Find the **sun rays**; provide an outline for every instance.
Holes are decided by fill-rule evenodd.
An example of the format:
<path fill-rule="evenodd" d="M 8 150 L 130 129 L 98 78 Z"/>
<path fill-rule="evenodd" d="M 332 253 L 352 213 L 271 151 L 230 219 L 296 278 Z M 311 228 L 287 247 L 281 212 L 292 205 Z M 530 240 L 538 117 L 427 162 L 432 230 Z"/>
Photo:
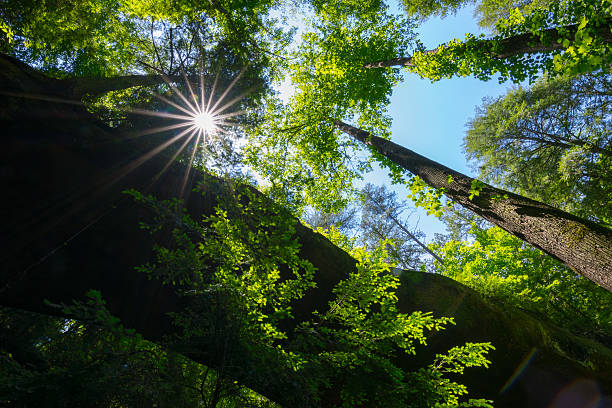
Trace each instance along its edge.
<path fill-rule="evenodd" d="M 171 90 L 171 96 L 167 97 L 154 92 L 150 94 L 169 107 L 174 108 L 172 112 L 159 111 L 136 108 L 121 109 L 131 114 L 142 115 L 166 119 L 169 122 L 157 127 L 144 129 L 129 133 L 128 139 L 159 133 L 170 132 L 168 138 L 155 147 L 143 153 L 138 157 L 111 172 L 99 188 L 107 187 L 114 184 L 168 148 L 182 141 L 180 145 L 172 154 L 168 161 L 151 181 L 153 183 L 166 171 L 183 151 L 191 149 L 191 154 L 187 154 L 185 175 L 181 184 L 179 197 L 183 197 L 192 168 L 202 147 L 206 146 L 211 150 L 215 149 L 214 145 L 221 136 L 231 136 L 230 128 L 242 126 L 233 119 L 238 116 L 244 114 L 244 110 L 228 111 L 255 88 L 251 88 L 230 98 L 228 96 L 246 70 L 241 71 L 217 97 L 217 87 L 219 80 L 219 74 L 216 75 L 209 91 L 207 91 L 201 62 L 199 68 L 199 83 L 195 91 L 190 79 L 181 67 L 181 77 L 174 76 L 171 78 L 161 71 L 145 63 L 141 63 L 158 73 Z M 82 101 L 42 94 L 31 94 L 20 92 L 0 91 L 4 95 L 72 105 L 85 106 Z M 177 82 L 183 82 L 187 92 L 183 93 L 177 86 Z"/>
<path fill-rule="evenodd" d="M 180 192 L 180 197 L 184 194 L 188 179 L 198 150 L 203 146 L 211 146 L 221 134 L 228 134 L 228 129 L 239 125 L 231 119 L 246 112 L 241 111 L 226 112 L 245 96 L 246 91 L 228 101 L 225 100 L 244 72 L 244 69 L 237 75 L 219 97 L 215 99 L 215 94 L 218 81 L 218 75 L 216 76 L 209 93 L 205 92 L 205 84 L 203 70 L 201 64 L 199 75 L 199 92 L 196 94 L 190 80 L 181 68 L 181 74 L 187 89 L 187 95 L 177 88 L 176 82 L 157 69 L 146 64 L 150 68 L 158 72 L 165 83 L 169 86 L 177 100 L 173 100 L 157 93 L 151 93 L 154 97 L 167 105 L 177 109 L 175 113 L 138 109 L 132 109 L 128 111 L 135 114 L 159 117 L 178 122 L 164 126 L 145 130 L 137 133 L 136 136 L 151 134 L 167 131 L 179 131 L 176 135 L 160 145 L 146 153 L 134 162 L 131 167 L 137 167 L 180 140 L 184 141 L 171 157 L 169 161 L 154 179 L 157 180 L 183 151 L 190 146 L 192 150 L 190 154 Z"/>

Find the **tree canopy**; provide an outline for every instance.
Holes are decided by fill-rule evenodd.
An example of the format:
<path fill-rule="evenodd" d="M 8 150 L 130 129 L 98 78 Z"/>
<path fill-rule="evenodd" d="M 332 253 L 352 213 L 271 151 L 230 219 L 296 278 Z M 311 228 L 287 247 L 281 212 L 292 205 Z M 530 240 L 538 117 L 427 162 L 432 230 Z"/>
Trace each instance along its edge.
<path fill-rule="evenodd" d="M 519 82 L 528 79 L 532 81 L 545 71 L 553 75 L 568 74 L 572 75 L 601 69 L 608 71 L 610 63 L 609 51 L 612 38 L 610 30 L 610 13 L 611 7 L 608 1 L 583 1 L 572 1 L 552 2 L 542 7 L 536 7 L 521 11 L 517 7 L 507 16 L 496 21 L 495 26 L 498 34 L 490 38 L 480 35 L 467 34 L 465 40 L 454 39 L 432 50 L 424 50 L 423 47 L 411 56 L 397 56 L 393 59 L 369 62 L 365 67 L 374 68 L 393 66 L 406 66 L 412 72 L 434 81 L 455 76 L 473 75 L 479 79 L 488 80 L 495 74 L 499 74 L 500 83 L 507 79 Z"/>
<path fill-rule="evenodd" d="M 610 76 L 598 74 L 588 74 L 577 77 L 541 80 L 529 89 L 516 88 L 503 97 L 487 101 L 470 124 L 465 141 L 465 150 L 469 159 L 474 159 L 480 170 L 480 177 L 495 184 L 548 203 L 585 217 L 608 223 L 612 210 L 612 197 L 609 185 L 612 155 L 609 123 L 606 118 L 610 115 Z"/>
<path fill-rule="evenodd" d="M 89 394 L 99 395 L 98 406 L 274 406 L 276 402 L 286 406 L 490 407 L 494 398 L 504 406 L 549 404 L 567 379 L 587 377 L 609 389 L 610 348 L 612 273 L 610 102 L 609 78 L 612 4 L 609 0 L 510 3 L 494 14 L 490 1 L 479 4 L 483 24 L 496 26 L 493 38 L 469 36 L 426 51 L 417 38 L 418 21 L 392 12 L 382 1 L 314 0 L 291 5 L 280 1 L 211 0 L 207 2 L 118 0 L 99 2 L 4 2 L 0 15 L 1 83 L 2 117 L 8 134 L 0 178 L 10 197 L 2 204 L 7 223 L 2 287 L 0 375 L 9 380 L 0 386 L 0 401 L 22 406 L 43 402 L 45 393 L 58 392 L 51 404 L 83 404 Z M 486 81 L 494 74 L 517 81 L 540 79 L 530 88 L 516 88 L 503 97 L 487 100 L 470 123 L 465 142 L 466 153 L 479 167 L 481 180 L 469 177 L 392 142 L 387 109 L 393 89 L 403 81 L 400 66 L 431 80 L 470 75 Z M 431 248 L 403 217 L 407 205 L 386 189 L 358 183 L 376 162 L 388 170 L 393 183 L 406 189 L 414 204 L 448 220 L 455 232 L 466 230 L 448 215 L 453 202 L 504 229 L 471 223 L 468 241 L 447 237 Z M 516 379 L 517 364 L 532 375 L 540 369 L 554 379 L 551 394 L 522 396 L 524 385 L 505 395 Z M 454 12 L 463 2 L 407 3 L 407 13 L 422 18 Z M 295 92 L 283 101 L 273 89 L 286 76 Z M 322 227 L 317 234 L 303 224 L 308 213 Z M 482 383 L 489 368 L 495 395 Z M 198 128 L 203 116 L 215 126 Z"/>

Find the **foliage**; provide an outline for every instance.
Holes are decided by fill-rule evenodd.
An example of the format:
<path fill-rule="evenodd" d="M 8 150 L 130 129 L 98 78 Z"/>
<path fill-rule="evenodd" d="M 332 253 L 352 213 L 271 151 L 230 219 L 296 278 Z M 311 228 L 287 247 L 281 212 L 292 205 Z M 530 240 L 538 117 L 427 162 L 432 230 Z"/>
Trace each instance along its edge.
<path fill-rule="evenodd" d="M 575 1 L 552 2 L 547 9 L 537 8 L 525 13 L 515 9 L 508 18 L 497 21 L 496 29 L 500 34 L 490 39 L 485 39 L 484 35 L 478 36 L 467 34 L 464 42 L 456 39 L 442 45 L 434 52 L 418 52 L 414 54 L 409 70 L 434 81 L 444 78 L 472 75 L 483 80 L 489 80 L 493 74 L 498 73 L 500 82 L 510 79 L 516 82 L 520 82 L 526 79 L 533 80 L 543 71 L 553 74 L 576 74 L 603 69 L 606 70 L 610 63 L 609 21 L 612 11 L 612 3 L 608 0 L 581 0 Z M 522 34 L 532 34 L 535 40 L 545 44 L 553 42 L 562 43 L 564 53 L 552 49 L 544 53 L 516 54 L 497 58 L 498 53 L 512 47 L 513 37 Z M 559 39 L 552 35 L 548 28 L 556 28 Z"/>
<path fill-rule="evenodd" d="M 257 338 L 259 343 L 272 344 L 278 340 L 286 338 L 286 334 L 277 328 L 278 320 L 291 317 L 291 302 L 302 297 L 305 291 L 314 285 L 312 265 L 298 257 L 299 246 L 293 237 L 294 231 L 293 222 L 281 208 L 265 205 L 262 197 L 244 185 L 238 198 L 231 198 L 211 216 L 203 218 L 201 222 L 192 221 L 181 208 L 180 202 L 160 203 L 135 191 L 128 192 L 134 197 L 161 212 L 161 217 L 156 222 L 152 232 L 169 222 L 173 225 L 173 236 L 179 248 L 173 249 L 156 246 L 157 258 L 155 265 L 144 265 L 140 270 L 190 296 L 210 292 L 220 292 L 233 306 L 234 319 L 238 322 L 244 338 Z M 294 278 L 281 278 L 280 265 L 288 267 Z M 193 243 L 191 237 L 199 237 L 200 243 Z"/>
<path fill-rule="evenodd" d="M 410 175 L 405 183 L 409 190 L 408 198 L 412 200 L 415 206 L 425 208 L 427 215 L 432 215 L 439 218 L 447 207 L 451 205 L 451 201 L 444 202 L 443 196 L 445 192 L 444 188 L 436 189 L 429 186 L 425 182 L 421 177 L 414 175 Z M 453 182 L 452 177 L 449 175 L 448 182 L 449 184 Z"/>
<path fill-rule="evenodd" d="M 612 331 L 612 294 L 588 280 L 579 276 L 550 257 L 497 227 L 492 227 L 487 229 L 474 228 L 470 231 L 473 237 L 473 242 L 451 240 L 436 248 L 444 260 L 444 266 L 435 262 L 435 271 L 441 273 L 469 286 L 485 296 L 496 301 L 534 312 L 578 334 L 598 337 L 604 341 Z"/>
<path fill-rule="evenodd" d="M 134 69 L 135 57 L 156 63 L 161 70 L 175 74 L 182 64 L 192 75 L 197 55 L 209 62 L 216 58 L 226 80 L 250 59 L 257 68 L 252 72 L 264 82 L 280 76 L 279 66 L 287 69 L 298 91 L 287 105 L 270 96 L 264 102 L 262 118 L 255 115 L 244 160 L 266 180 L 265 191 L 282 206 L 273 206 L 249 187 L 225 177 L 233 196 L 222 196 L 214 212 L 197 221 L 187 217 L 180 201 L 160 202 L 132 190 L 131 195 L 157 211 L 158 219 L 144 227 L 155 233 L 169 229 L 174 240 L 171 246 L 157 245 L 155 262 L 138 269 L 172 287 L 185 299 L 199 298 L 199 307 L 172 314 L 174 323 L 183 330 L 174 345 L 216 334 L 218 329 L 229 331 L 255 355 L 260 351 L 278 356 L 286 368 L 302 375 L 305 399 L 338 389 L 344 406 L 383 403 L 387 406 L 491 406 L 487 400 L 460 401 L 467 389 L 450 379 L 468 367 L 488 366 L 485 353 L 493 347 L 486 343 L 470 343 L 452 349 L 418 372 L 405 372 L 393 361 L 398 354 L 414 354 L 416 343 L 425 343 L 428 330 L 440 330 L 453 320 L 418 311 L 409 315 L 398 312 L 395 291 L 400 282 L 390 273 L 389 250 L 401 248 L 397 222 L 384 231 L 374 229 L 400 214 L 392 199 L 381 193 L 386 208 L 365 207 L 370 220 L 382 220 L 365 228 L 385 239 L 379 247 L 367 236 L 368 249 L 357 247 L 331 227 L 327 236 L 357 258 L 357 269 L 334 288 L 329 307 L 290 331 L 294 305 L 315 285 L 313 266 L 299 257 L 295 221 L 288 213 L 299 214 L 306 208 L 339 211 L 354 192 L 352 181 L 369 169 L 370 158 L 359 158 L 357 142 L 340 135 L 333 125 L 335 119 L 355 120 L 360 127 L 387 137 L 390 121 L 385 114 L 391 90 L 401 79 L 398 69 L 364 70 L 365 63 L 406 54 L 413 48 L 413 23 L 389 14 L 379 1 L 312 1 L 315 17 L 297 49 L 286 59 L 275 54 L 288 44 L 291 33 L 277 29 L 267 12 L 276 2 L 232 0 L 201 2 L 154 0 L 150 1 L 100 2 L 25 4 L 9 0 L 0 12 L 0 28 L 5 34 L 2 49 L 59 75 L 113 75 Z M 42 360 L 43 369 L 30 370 L 8 350 L 2 356 L 10 393 L 21 387 L 34 393 L 69 389 L 73 376 L 93 367 L 102 381 L 68 396 L 80 399 L 88 394 L 99 395 L 101 405 L 119 404 L 145 390 L 159 403 L 173 393 L 172 405 L 195 403 L 197 387 L 226 380 L 181 356 L 166 351 L 125 330 L 104 308 L 100 295 L 93 293 L 89 305 L 75 305 L 70 312 L 96 307 L 98 326 L 68 321 L 52 321 L 27 347 Z M 473 37 L 447 44 L 437 53 L 415 53 L 415 73 L 434 79 L 472 73 L 485 80 L 495 72 L 515 80 L 532 78 L 542 69 L 570 74 L 609 66 L 610 48 L 598 32 L 610 16 L 610 2 L 581 1 L 511 13 L 496 26 L 500 35 L 491 40 Z M 542 255 L 494 229 L 479 233 L 474 244 L 451 242 L 440 248 L 451 263 L 444 271 L 491 296 L 543 314 L 592 334 L 595 324 L 610 325 L 608 293 L 593 287 Z M 578 33 L 571 38 L 562 30 L 565 55 L 494 59 L 504 37 L 529 32 L 540 35 L 546 28 L 578 23 Z M 580 153 L 590 146 L 607 147 L 604 116 L 597 109 L 587 107 L 593 135 L 559 163 L 577 173 Z M 442 215 L 441 190 L 429 190 L 419 177 L 410 177 L 407 182 L 415 202 L 435 215 Z M 379 155 L 372 156 L 389 166 L 396 182 L 404 180 L 397 166 Z M 118 93 L 96 103 L 109 110 L 126 101 L 113 99 Z M 478 196 L 481 186 L 475 181 L 470 198 Z M 602 154 L 591 151 L 591 161 L 599 162 Z M 560 309 L 558 298 L 570 306 Z M 407 256 L 395 255 L 405 265 Z M 137 94 L 134 104 L 145 102 Z M 258 364 L 270 364 L 263 356 Z M 523 269 L 533 268 L 528 278 Z M 594 306 L 595 299 L 605 306 Z"/>
<path fill-rule="evenodd" d="M 553 2 L 547 9 L 536 9 L 526 15 L 516 11 L 506 19 L 498 21 L 496 26 L 501 35 L 510 36 L 527 32 L 536 33 L 544 43 L 551 41 L 544 32 L 537 31 L 551 27 L 555 27 L 562 38 L 555 40 L 564 47 L 564 54 L 553 53 L 552 60 L 543 57 L 539 58 L 535 57 L 521 60 L 522 64 L 532 64 L 541 69 L 556 73 L 564 73 L 573 75 L 602 69 L 606 71 L 611 62 L 609 34 L 610 19 L 612 15 L 612 0 L 582 0 L 572 1 Z M 575 34 L 567 27 L 577 24 Z"/>
<path fill-rule="evenodd" d="M 461 8 L 474 4 L 476 8 L 475 14 L 478 18 L 479 26 L 494 29 L 497 21 L 501 19 L 506 19 L 517 9 L 524 13 L 528 13 L 537 8 L 547 8 L 552 2 L 549 0 L 525 0 L 521 1 L 511 0 L 482 0 L 478 1 L 470 0 L 402 0 L 404 9 L 408 15 L 422 21 L 430 17 L 435 16 L 442 18 L 455 14 Z"/>
<path fill-rule="evenodd" d="M 302 323 L 298 329 L 302 334 L 296 342 L 309 352 L 301 354 L 305 361 L 305 371 L 314 369 L 328 373 L 308 376 L 320 387 L 341 384 L 342 406 L 368 405 L 382 402 L 389 407 L 445 407 L 456 406 L 461 396 L 467 393 L 466 387 L 449 380 L 442 375 L 451 372 L 462 374 L 465 367 L 487 366 L 490 362 L 483 356 L 493 347 L 488 343 L 468 344 L 454 348 L 446 355 L 437 355 L 435 363 L 415 372 L 406 372 L 396 365 L 391 358 L 398 350 L 408 355 L 415 354 L 415 343 L 426 344 L 426 331 L 443 329 L 449 323 L 454 324 L 452 318 L 434 318 L 431 313 L 415 312 L 408 315 L 398 312 L 395 290 L 399 285 L 399 279 L 390 272 L 385 242 L 372 251 L 354 246 L 354 242 L 332 227 L 325 235 L 337 245 L 346 250 L 357 260 L 357 269 L 333 289 L 335 297 L 329 304 L 329 309 L 322 313 L 317 312 L 313 321 Z M 469 400 L 464 406 L 489 406 L 486 400 Z M 363 372 L 370 374 L 364 378 Z"/>
<path fill-rule="evenodd" d="M 409 207 L 407 200 L 400 200 L 395 192 L 391 191 L 385 186 L 378 186 L 368 183 L 361 190 L 357 199 L 337 213 L 327 213 L 319 211 L 307 211 L 302 217 L 303 221 L 314 230 L 329 230 L 334 227 L 343 234 L 355 238 L 355 242 L 371 251 L 384 244 L 388 254 L 387 263 L 395 265 L 400 269 L 418 269 L 423 261 L 423 256 L 429 251 L 421 241 L 424 237 L 423 232 L 416 230 L 409 221 L 416 209 Z"/>
<path fill-rule="evenodd" d="M 352 180 L 369 167 L 366 160 L 356 160 L 356 142 L 342 138 L 334 128 L 334 119 L 355 118 L 363 126 L 386 134 L 389 121 L 384 115 L 392 87 L 401 79 L 397 69 L 363 70 L 362 65 L 373 59 L 388 58 L 407 49 L 412 38 L 412 25 L 403 19 L 383 11 L 358 18 L 329 12 L 314 22 L 291 57 L 288 67 L 296 92 L 288 106 L 270 98 L 265 109 L 267 113 L 261 125 L 252 131 L 245 159 L 268 183 L 268 193 L 282 201 L 288 202 L 298 214 L 306 205 L 329 212 L 336 211 L 344 205 L 348 196 L 352 193 Z"/>
<path fill-rule="evenodd" d="M 422 21 L 432 16 L 436 16 L 443 18 L 456 13 L 461 8 L 466 5 L 471 3 L 471 1 L 461 0 L 448 0 L 444 1 L 428 0 L 420 0 L 416 1 L 402 0 L 402 6 L 408 15 Z"/>
<path fill-rule="evenodd" d="M 289 41 L 292 33 L 285 33 L 267 13 L 273 2 L 266 0 L 256 2 L 249 1 L 248 8 L 243 1 L 220 1 L 202 2 L 153 0 L 147 1 L 115 0 L 70 2 L 57 0 L 47 1 L 11 1 L 4 2 L 0 13 L 0 51 L 10 54 L 55 76 L 102 77 L 144 71 L 143 61 L 170 75 L 180 74 L 180 68 L 194 67 L 201 60 L 212 70 L 223 71 L 225 65 L 234 65 L 236 57 L 241 60 L 243 67 L 249 61 L 260 70 L 263 64 L 273 71 L 273 66 L 268 57 L 280 51 Z"/>
<path fill-rule="evenodd" d="M 482 178 L 491 183 L 584 217 L 610 223 L 612 215 L 612 192 L 610 184 L 612 177 L 612 143 L 609 119 L 612 112 L 610 106 L 612 95 L 609 75 L 590 74 L 572 78 L 556 78 L 539 81 L 529 89 L 517 88 L 497 99 L 487 99 L 469 125 L 464 146 L 468 159 L 474 160 Z"/>
<path fill-rule="evenodd" d="M 517 9 L 524 14 L 528 14 L 537 9 L 546 9 L 554 2 L 551 0 L 532 0 L 528 1 L 491 0 L 482 0 L 476 4 L 475 16 L 479 18 L 478 22 L 480 26 L 495 30 L 497 21 L 509 18 Z"/>
<path fill-rule="evenodd" d="M 3 27 L 10 27 L 10 35 L 0 37 L 0 48 L 2 52 L 13 54 L 21 60 L 41 66 L 46 70 L 58 74 L 68 71 L 81 76 L 100 76 L 121 72 L 134 62 L 134 56 L 138 53 L 141 37 L 137 32 L 137 24 L 123 16 L 121 2 L 117 0 L 91 1 L 14 1 L 4 1 L 0 13 L 0 19 Z"/>
<path fill-rule="evenodd" d="M 454 204 L 446 209 L 440 218 L 441 221 L 445 223 L 446 230 L 446 234 L 436 234 L 435 243 L 443 244 L 451 240 L 460 241 L 472 241 L 471 232 L 472 228 L 486 229 L 492 226 L 492 224 L 470 211 L 457 204 Z"/>
<path fill-rule="evenodd" d="M 372 250 L 385 241 L 386 247 L 389 257 L 388 262 L 394 264 L 401 269 L 417 269 L 422 262 L 422 258 L 425 252 L 421 242 L 424 238 L 424 234 L 410 226 L 407 219 L 414 213 L 414 209 L 407 208 L 407 202 L 399 200 L 396 193 L 388 190 L 385 186 L 377 187 L 368 183 L 362 190 L 360 198 L 362 210 L 360 229 L 360 237 L 366 248 Z"/>
<path fill-rule="evenodd" d="M 359 225 L 359 220 L 361 217 L 357 207 L 351 203 L 339 211 L 334 213 L 330 213 L 308 209 L 302 214 L 300 218 L 302 222 L 314 230 L 328 230 L 333 226 L 345 235 L 350 237 Z"/>
<path fill-rule="evenodd" d="M 196 223 L 182 213 L 178 202 L 160 202 L 132 191 L 132 195 L 156 209 L 160 217 L 153 225 L 173 225 L 176 248 L 157 247 L 157 260 L 155 264 L 142 267 L 142 271 L 171 285 L 184 296 L 208 296 L 212 293 L 222 294 L 222 313 L 239 334 L 240 341 L 281 356 L 287 368 L 302 374 L 305 398 L 314 398 L 333 385 L 341 388 L 342 406 L 352 406 L 366 402 L 383 401 L 390 406 L 431 406 L 435 403 L 450 404 L 465 393 L 465 387 L 442 377 L 443 373 L 438 362 L 417 372 L 404 372 L 392 362 L 395 348 L 411 355 L 415 353 L 414 343 L 425 344 L 427 330 L 440 330 L 453 319 L 435 318 L 429 313 L 417 312 L 407 315 L 397 311 L 395 290 L 399 284 L 398 278 L 389 273 L 388 256 L 384 245 L 371 252 L 363 248 L 353 248 L 349 240 L 333 228 L 328 233 L 328 238 L 350 251 L 358 262 L 357 269 L 333 289 L 334 296 L 327 310 L 314 313 L 312 319 L 297 324 L 295 331 L 289 333 L 280 329 L 282 320 L 292 318 L 291 307 L 314 283 L 314 271 L 311 265 L 299 258 L 297 245 L 293 237 L 295 220 L 247 188 L 234 186 L 235 198 L 227 197 L 216 210 L 215 214 Z M 438 359 L 455 370 L 461 367 L 488 365 L 484 355 L 491 345 L 483 344 L 461 347 Z M 176 313 L 173 318 L 183 329 L 183 336 L 200 336 L 208 330 L 211 309 L 190 313 Z M 375 381 L 364 373 L 375 373 Z"/>
<path fill-rule="evenodd" d="M 292 31 L 286 32 L 276 24 L 276 19 L 270 16 L 269 11 L 277 2 L 272 0 L 245 1 L 241 0 L 218 0 L 206 2 L 155 0 L 143 1 L 125 0 L 125 7 L 133 18 L 156 21 L 174 30 L 175 41 L 183 41 L 183 48 L 187 42 L 197 50 L 200 57 L 213 52 L 215 59 L 225 60 L 228 53 L 238 56 L 246 66 L 248 61 L 258 65 L 263 64 L 270 68 L 274 65 L 270 58 L 275 59 L 291 39 Z M 173 55 L 158 56 L 159 66 L 172 61 Z M 156 54 L 172 50 L 172 32 L 169 33 L 170 46 L 154 50 Z M 218 64 L 218 70 L 223 70 L 224 63 Z M 215 48 L 220 48 L 223 52 L 215 52 Z M 184 30 L 183 35 L 179 29 Z M 177 43 L 178 48 L 182 45 Z"/>
<path fill-rule="evenodd" d="M 107 309 L 100 293 L 92 290 L 86 295 L 86 301 L 76 301 L 72 305 L 63 307 L 63 311 L 78 319 L 62 319 L 9 309 L 1 309 L 0 339 L 2 338 L 0 353 L 0 370 L 3 380 L 0 386 L 0 403 L 16 407 L 25 406 L 53 407 L 62 406 L 85 406 L 100 407 L 123 406 L 194 407 L 273 407 L 264 398 L 221 377 L 208 368 L 156 344 L 146 341 L 132 330 L 125 328 Z M 209 395 L 220 394 L 213 406 Z"/>

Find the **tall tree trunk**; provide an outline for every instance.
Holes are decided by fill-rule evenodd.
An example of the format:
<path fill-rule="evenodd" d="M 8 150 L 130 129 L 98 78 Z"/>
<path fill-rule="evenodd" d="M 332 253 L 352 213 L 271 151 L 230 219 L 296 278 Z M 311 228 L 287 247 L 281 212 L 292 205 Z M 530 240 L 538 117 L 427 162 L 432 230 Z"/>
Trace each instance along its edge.
<path fill-rule="evenodd" d="M 176 163 L 158 178 L 159 171 L 166 166 L 167 158 L 155 156 L 134 166 L 150 148 L 143 138 L 129 138 L 117 131 L 103 126 L 79 106 L 17 97 L 11 95 L 34 92 L 51 95 L 51 85 L 42 75 L 26 71 L 7 58 L 0 58 L 0 115 L 3 147 L 0 151 L 1 224 L 0 243 L 0 305 L 62 316 L 62 311 L 50 304 L 69 304 L 90 289 L 99 289 L 112 314 L 150 340 L 163 343 L 165 338 L 181 332 L 181 328 L 174 325 L 168 314 L 186 309 L 201 310 L 207 303 L 206 298 L 178 296 L 172 287 L 148 278 L 134 268 L 153 260 L 152 237 L 138 227 L 139 221 L 153 218 L 151 212 L 128 199 L 121 192 L 127 188 L 137 188 L 162 199 L 177 197 L 181 190 L 186 168 Z M 589 399 L 612 393 L 612 351 L 594 341 L 577 337 L 511 307 L 499 307 L 485 302 L 473 291 L 443 276 L 410 272 L 402 275 L 398 295 L 401 312 L 424 310 L 455 318 L 457 325 L 429 336 L 427 348 L 419 347 L 417 355 L 397 362 L 407 369 L 417 369 L 431 362 L 435 355 L 467 341 L 491 341 L 498 348 L 488 357 L 494 362 L 489 369 L 474 369 L 457 379 L 468 386 L 472 395 L 495 399 L 497 408 L 520 406 L 530 408 L 547 406 L 562 394 L 570 397 L 587 388 Z M 273 349 L 268 351 L 266 365 L 258 364 L 251 350 L 258 345 L 247 344 L 222 325 L 214 335 L 191 337 L 171 347 L 194 360 L 223 370 L 223 374 L 288 407 L 315 406 L 303 391 L 301 374 L 284 369 Z M 333 286 L 355 269 L 355 260 L 320 235 L 303 226 L 296 220 L 296 236 L 301 246 L 300 255 L 315 265 L 317 286 L 293 307 L 295 319 L 284 322 L 286 330 L 311 317 L 314 310 L 325 311 Z M 201 174 L 191 174 L 186 192 L 200 184 L 200 193 L 185 197 L 185 207 L 194 219 L 212 213 L 220 195 L 231 193 L 232 189 L 224 181 Z M 320 406 L 331 407 L 339 400 L 332 390 L 321 398 Z M 591 362 L 593 369 L 586 369 L 585 360 Z"/>
<path fill-rule="evenodd" d="M 401 146 L 339 121 L 335 121 L 335 126 L 361 142 L 370 146 L 376 151 L 410 172 L 420 177 L 430 186 L 437 189 L 443 189 L 447 197 L 512 234 L 541 249 L 550 255 L 558 259 L 578 273 L 612 292 L 612 230 L 539 202 L 494 187 L 483 183 L 478 195 L 469 198 L 474 187 L 474 179 L 444 166 Z"/>
<path fill-rule="evenodd" d="M 536 34 L 528 33 L 519 34 L 511 37 L 496 39 L 484 40 L 478 41 L 484 51 L 493 58 L 502 59 L 517 55 L 544 52 L 549 52 L 566 48 L 562 43 L 562 39 L 569 38 L 571 43 L 578 29 L 578 24 L 558 28 L 550 28 Z M 413 57 L 400 57 L 397 58 L 369 63 L 364 65 L 365 68 L 377 68 L 397 66 L 413 66 Z M 603 41 L 607 43 L 612 43 L 612 35 L 610 31 L 610 25 L 601 25 L 597 30 L 598 34 Z M 435 49 L 426 51 L 425 53 L 435 54 L 444 52 L 445 48 L 443 45 Z M 540 34 L 543 34 L 545 41 L 541 39 Z"/>

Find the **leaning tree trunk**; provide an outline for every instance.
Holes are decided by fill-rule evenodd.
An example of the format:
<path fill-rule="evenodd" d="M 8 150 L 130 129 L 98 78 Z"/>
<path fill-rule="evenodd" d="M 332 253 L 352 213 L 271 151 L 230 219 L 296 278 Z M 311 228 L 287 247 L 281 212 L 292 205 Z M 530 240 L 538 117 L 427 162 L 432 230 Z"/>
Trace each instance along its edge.
<path fill-rule="evenodd" d="M 49 95 L 52 100 L 64 98 L 45 77 L 6 58 L 0 58 L 0 118 L 3 131 L 0 155 L 0 183 L 3 193 L 0 209 L 2 219 L 0 239 L 0 304 L 47 314 L 63 314 L 51 304 L 69 304 L 90 289 L 100 290 L 112 314 L 120 318 L 125 326 L 135 329 L 149 340 L 159 342 L 180 332 L 169 317 L 169 313 L 206 307 L 206 298 L 178 296 L 172 287 L 148 278 L 134 268 L 154 259 L 152 237 L 138 227 L 139 221 L 153 217 L 151 212 L 123 196 L 122 191 L 127 188 L 145 190 L 161 199 L 178 197 L 186 169 L 177 163 L 158 178 L 159 171 L 165 167 L 168 159 L 156 156 L 142 162 L 142 155 L 151 149 L 143 138 L 130 138 L 121 132 L 105 127 L 79 106 L 17 97 L 21 94 Z M 416 310 L 432 311 L 437 315 L 454 316 L 457 324 L 440 333 L 430 334 L 427 348 L 419 347 L 417 355 L 397 362 L 405 369 L 414 370 L 431 362 L 435 355 L 467 341 L 491 341 L 498 348 L 488 356 L 494 364 L 488 369 L 472 369 L 458 379 L 470 389 L 471 395 L 495 399 L 497 407 L 546 407 L 563 396 L 570 398 L 585 392 L 591 399 L 612 393 L 612 351 L 591 340 L 577 337 L 511 307 L 499 307 L 485 302 L 473 291 L 443 276 L 411 272 L 402 275 L 398 295 L 400 310 L 406 313 Z M 273 352 L 268 355 L 267 366 L 258 365 L 248 345 L 221 326 L 215 334 L 192 337 L 171 346 L 194 360 L 223 370 L 224 374 L 288 407 L 312 406 L 312 400 L 302 393 L 300 374 L 284 368 Z M 314 310 L 325 311 L 333 286 L 355 269 L 355 260 L 320 235 L 296 222 L 296 236 L 301 246 L 300 254 L 317 268 L 315 279 L 318 285 L 293 307 L 294 319 L 284 323 L 287 331 L 303 320 L 310 319 Z M 199 185 L 201 191 L 185 197 L 185 207 L 194 219 L 212 213 L 220 195 L 232 193 L 223 180 L 191 173 L 186 191 Z M 332 391 L 322 397 L 320 406 L 330 407 L 339 401 Z"/>
<path fill-rule="evenodd" d="M 478 45 L 483 56 L 487 56 L 498 59 L 503 59 L 518 55 L 546 52 L 550 52 L 567 48 L 563 46 L 563 39 L 569 39 L 571 45 L 578 29 L 578 24 L 568 26 L 557 28 L 550 28 L 538 33 L 524 33 L 509 37 L 483 40 L 479 40 Z M 414 65 L 412 56 L 408 56 L 368 63 L 363 66 L 366 68 L 379 68 L 397 66 L 403 66 L 410 67 Z M 607 43 L 612 43 L 612 35 L 610 31 L 610 24 L 597 27 L 597 33 L 602 40 Z M 445 50 L 444 44 L 436 49 L 425 51 L 428 54 L 434 54 L 443 53 Z"/>
<path fill-rule="evenodd" d="M 475 179 L 453 170 L 401 146 L 340 121 L 335 121 L 335 126 L 412 173 L 420 177 L 430 186 L 437 189 L 443 189 L 447 197 L 480 216 L 558 259 L 578 273 L 612 292 L 612 230 L 587 220 L 575 216 L 540 202 L 481 183 L 474 185 Z M 475 188 L 479 190 L 477 195 L 470 197 Z"/>

